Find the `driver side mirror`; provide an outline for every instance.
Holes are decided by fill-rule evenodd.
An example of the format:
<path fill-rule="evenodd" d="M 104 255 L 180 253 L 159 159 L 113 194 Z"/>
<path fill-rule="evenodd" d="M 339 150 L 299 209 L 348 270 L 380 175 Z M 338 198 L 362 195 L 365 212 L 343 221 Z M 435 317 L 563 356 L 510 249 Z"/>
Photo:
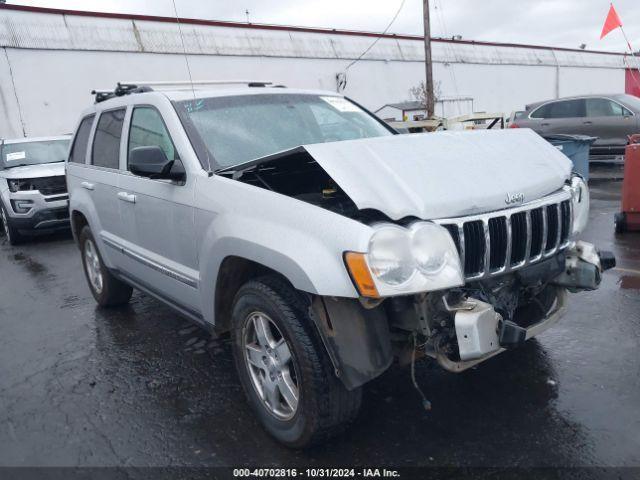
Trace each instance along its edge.
<path fill-rule="evenodd" d="M 185 179 L 185 172 L 181 160 L 169 160 L 166 156 L 165 152 L 158 146 L 143 146 L 134 148 L 129 152 L 129 169 L 133 174 L 154 179 L 167 179 L 181 181 Z"/>

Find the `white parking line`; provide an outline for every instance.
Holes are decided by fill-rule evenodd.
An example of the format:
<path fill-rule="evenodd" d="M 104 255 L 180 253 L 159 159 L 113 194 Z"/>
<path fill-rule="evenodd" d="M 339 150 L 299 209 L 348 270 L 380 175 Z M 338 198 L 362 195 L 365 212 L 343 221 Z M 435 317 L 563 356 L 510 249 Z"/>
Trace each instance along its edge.
<path fill-rule="evenodd" d="M 614 267 L 614 269 L 613 270 L 622 272 L 634 274 L 640 276 L 640 270 L 631 269 L 618 267 Z"/>

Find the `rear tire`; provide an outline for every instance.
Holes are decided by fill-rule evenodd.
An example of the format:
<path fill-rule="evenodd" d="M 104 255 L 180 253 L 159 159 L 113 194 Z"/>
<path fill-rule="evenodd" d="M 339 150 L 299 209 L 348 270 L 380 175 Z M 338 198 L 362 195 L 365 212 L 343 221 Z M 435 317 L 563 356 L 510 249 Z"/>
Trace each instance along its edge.
<path fill-rule="evenodd" d="M 620 234 L 626 232 L 627 230 L 626 214 L 622 212 L 614 214 L 614 218 L 615 228 L 615 233 Z"/>
<path fill-rule="evenodd" d="M 132 294 L 132 287 L 115 278 L 104 264 L 89 226 L 85 226 L 81 231 L 79 238 L 83 267 L 89 287 L 96 301 L 100 307 L 113 307 L 122 305 L 128 303 Z"/>
<path fill-rule="evenodd" d="M 13 225 L 12 226 L 11 220 L 4 206 L 5 205 L 0 204 L 0 236 L 4 235 L 7 239 L 8 243 L 13 246 L 16 246 L 24 243 L 25 239 Z"/>
<path fill-rule="evenodd" d="M 240 288 L 235 298 L 232 316 L 233 326 L 233 348 L 236 367 L 250 405 L 265 429 L 279 441 L 289 447 L 302 448 L 322 442 L 344 430 L 356 417 L 361 403 L 362 389 L 348 391 L 337 377 L 314 324 L 308 313 L 308 303 L 286 280 L 270 275 L 250 281 Z M 268 325 L 269 333 L 265 337 L 257 332 L 265 330 L 255 325 Z M 282 356 L 277 354 L 283 351 L 290 360 L 283 368 Z M 260 341 L 259 336 L 267 339 L 265 346 Z M 298 395 L 291 395 L 291 390 Z"/>

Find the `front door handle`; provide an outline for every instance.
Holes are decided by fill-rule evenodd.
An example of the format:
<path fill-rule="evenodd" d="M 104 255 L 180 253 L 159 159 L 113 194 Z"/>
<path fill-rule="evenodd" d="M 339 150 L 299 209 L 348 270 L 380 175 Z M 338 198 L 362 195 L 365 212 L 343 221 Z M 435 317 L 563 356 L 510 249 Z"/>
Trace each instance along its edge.
<path fill-rule="evenodd" d="M 591 125 L 594 123 L 591 121 L 584 121 L 583 124 L 586 125 Z"/>
<path fill-rule="evenodd" d="M 127 193 L 128 192 L 118 192 L 117 197 L 121 200 L 126 202 L 135 204 L 136 202 L 136 195 Z"/>
<path fill-rule="evenodd" d="M 95 185 L 92 183 L 88 183 L 90 182 L 83 181 L 82 183 L 81 181 L 81 186 L 87 190 L 93 191 L 95 189 Z"/>

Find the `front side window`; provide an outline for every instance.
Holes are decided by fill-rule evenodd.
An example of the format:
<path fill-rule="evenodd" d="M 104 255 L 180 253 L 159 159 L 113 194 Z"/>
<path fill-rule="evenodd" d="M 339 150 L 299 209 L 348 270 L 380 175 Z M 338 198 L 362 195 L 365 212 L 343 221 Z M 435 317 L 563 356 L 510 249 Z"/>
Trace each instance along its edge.
<path fill-rule="evenodd" d="M 198 152 L 200 144 L 205 146 L 207 153 L 199 151 L 199 155 L 211 154 L 219 169 L 243 163 L 302 145 L 392 135 L 391 131 L 375 118 L 344 97 L 303 94 L 254 94 L 250 95 L 216 97 L 177 102 L 176 108 L 188 131 L 194 132 L 199 137 L 197 143 L 191 138 Z"/>
<path fill-rule="evenodd" d="M 168 160 L 178 160 L 176 151 L 170 136 L 160 114 L 155 108 L 149 107 L 138 107 L 133 110 L 129 135 L 128 150 L 128 156 L 135 147 L 158 146 L 163 150 Z"/>
<path fill-rule="evenodd" d="M 627 110 L 619 104 L 610 100 L 603 98 L 590 98 L 586 100 L 586 111 L 588 117 L 616 117 L 628 115 Z"/>
<path fill-rule="evenodd" d="M 76 135 L 69 157 L 69 162 L 78 163 L 85 163 L 88 143 L 91 129 L 95 115 L 91 115 L 84 118 L 81 122 Z"/>
<path fill-rule="evenodd" d="M 5 143 L 1 146 L 0 157 L 0 169 L 6 169 L 18 166 L 63 162 L 66 160 L 69 146 L 69 139 L 61 139 L 59 140 L 47 140 L 28 142 Z"/>
<path fill-rule="evenodd" d="M 119 169 L 120 147 L 123 126 L 126 109 L 119 109 L 117 110 L 103 112 L 100 116 L 94 137 L 92 153 L 92 165 L 115 169 Z"/>

